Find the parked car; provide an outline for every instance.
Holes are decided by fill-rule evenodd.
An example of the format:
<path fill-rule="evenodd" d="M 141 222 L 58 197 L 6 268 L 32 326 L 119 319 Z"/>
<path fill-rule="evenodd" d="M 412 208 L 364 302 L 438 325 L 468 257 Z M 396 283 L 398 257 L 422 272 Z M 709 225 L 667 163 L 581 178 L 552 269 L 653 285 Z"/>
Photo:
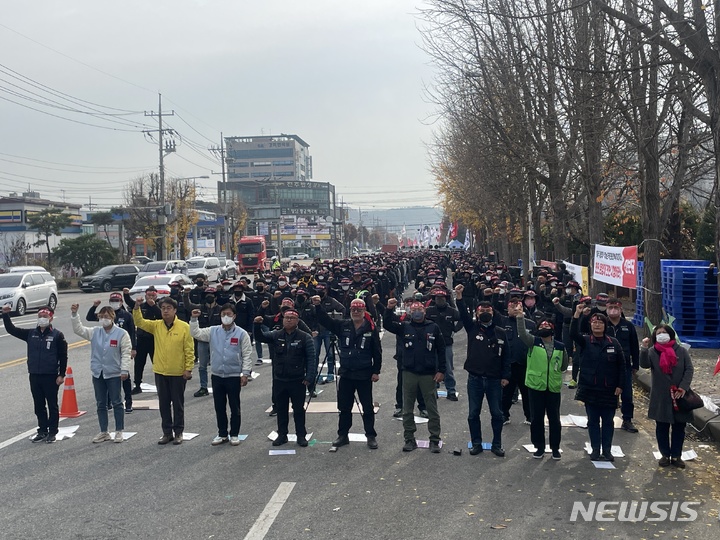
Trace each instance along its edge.
<path fill-rule="evenodd" d="M 194 257 L 187 260 L 188 275 L 192 280 L 199 274 L 203 274 L 208 282 L 216 282 L 220 280 L 220 274 L 221 270 L 219 261 L 217 257 Z"/>
<path fill-rule="evenodd" d="M 94 274 L 88 276 L 84 276 L 80 279 L 79 286 L 82 291 L 87 293 L 95 291 L 101 291 L 108 292 L 114 289 L 122 289 L 126 287 L 131 287 L 135 282 L 136 277 L 139 272 L 139 268 L 134 265 L 110 265 L 102 268 Z"/>
<path fill-rule="evenodd" d="M 131 264 L 132 263 L 141 266 L 148 263 L 154 261 L 150 258 L 145 256 L 135 256 L 130 259 Z"/>
<path fill-rule="evenodd" d="M 47 269 L 41 266 L 15 266 L 9 268 L 8 271 L 9 273 L 26 272 L 47 272 Z"/>
<path fill-rule="evenodd" d="M 57 287 L 54 277 L 43 269 L 43 271 L 15 272 L 0 275 L 0 305 L 10 304 L 12 311 L 21 316 L 25 314 L 28 309 L 35 309 L 45 306 L 49 306 L 54 310 L 57 304 Z"/>
<path fill-rule="evenodd" d="M 134 298 L 135 295 L 144 294 L 148 287 L 153 286 L 157 289 L 157 293 L 158 297 L 168 296 L 170 292 L 169 284 L 176 281 L 183 287 L 192 285 L 192 281 L 187 275 L 180 273 L 169 273 L 167 274 L 156 274 L 143 277 L 137 280 L 130 290 L 130 296 Z"/>
<path fill-rule="evenodd" d="M 227 259 L 226 256 L 217 256 L 220 264 L 221 274 L 220 279 L 235 279 L 237 272 L 237 266 L 235 262 L 230 259 Z"/>
<path fill-rule="evenodd" d="M 295 254 L 290 256 L 290 260 L 305 260 L 310 259 L 310 258 L 309 254 L 305 253 L 297 253 Z"/>
<path fill-rule="evenodd" d="M 167 261 L 153 261 L 146 264 L 142 267 L 136 278 L 136 280 L 149 275 L 157 274 L 162 272 L 167 273 L 187 273 L 187 263 L 183 260 L 169 260 Z"/>

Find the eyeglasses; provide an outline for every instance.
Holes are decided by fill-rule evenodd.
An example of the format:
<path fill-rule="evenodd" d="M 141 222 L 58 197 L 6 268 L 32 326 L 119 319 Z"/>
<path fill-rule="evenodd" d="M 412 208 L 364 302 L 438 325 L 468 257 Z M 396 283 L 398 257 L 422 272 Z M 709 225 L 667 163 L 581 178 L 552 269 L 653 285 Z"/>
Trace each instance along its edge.
<path fill-rule="evenodd" d="M 355 307 L 354 308 L 350 308 L 350 311 L 353 312 L 364 312 L 365 310 L 365 308 Z"/>
<path fill-rule="evenodd" d="M 173 306 L 169 305 L 164 305 L 160 307 L 161 311 L 171 311 L 176 309 Z"/>

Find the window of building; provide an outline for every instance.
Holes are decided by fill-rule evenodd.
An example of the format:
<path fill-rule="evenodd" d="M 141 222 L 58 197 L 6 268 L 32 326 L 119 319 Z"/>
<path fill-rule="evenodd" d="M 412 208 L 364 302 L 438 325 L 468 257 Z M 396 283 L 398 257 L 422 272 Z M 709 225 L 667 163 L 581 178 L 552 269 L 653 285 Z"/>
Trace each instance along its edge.
<path fill-rule="evenodd" d="M 267 167 L 271 166 L 271 162 L 267 161 L 255 161 L 257 162 L 252 162 L 252 166 L 255 167 Z"/>
<path fill-rule="evenodd" d="M 294 162 L 291 160 L 285 160 L 283 161 L 274 161 L 272 162 L 273 166 L 279 167 L 280 166 L 293 166 Z"/>

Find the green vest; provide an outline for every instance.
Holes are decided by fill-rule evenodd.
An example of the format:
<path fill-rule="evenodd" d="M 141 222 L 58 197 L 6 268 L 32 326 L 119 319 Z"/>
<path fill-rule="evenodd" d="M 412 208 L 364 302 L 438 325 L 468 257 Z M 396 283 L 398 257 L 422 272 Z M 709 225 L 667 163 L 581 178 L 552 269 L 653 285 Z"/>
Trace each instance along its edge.
<path fill-rule="evenodd" d="M 555 348 L 550 358 L 549 358 L 540 338 L 536 338 L 533 347 L 529 350 L 527 358 L 527 368 L 525 380 L 525 385 L 533 390 L 542 391 L 548 390 L 555 393 L 560 393 L 562 386 L 562 378 L 563 374 L 561 370 L 564 350 L 561 343 L 555 341 Z"/>
<path fill-rule="evenodd" d="M 273 270 L 276 268 L 281 268 L 281 264 L 279 260 L 276 260 L 272 263 L 271 268 Z"/>

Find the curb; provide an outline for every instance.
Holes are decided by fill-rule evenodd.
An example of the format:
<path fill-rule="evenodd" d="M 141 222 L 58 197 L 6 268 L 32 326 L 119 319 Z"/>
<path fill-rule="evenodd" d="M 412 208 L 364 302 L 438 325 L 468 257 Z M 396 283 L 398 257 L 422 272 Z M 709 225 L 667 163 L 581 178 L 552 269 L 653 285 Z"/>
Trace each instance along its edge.
<path fill-rule="evenodd" d="M 711 436 L 713 440 L 720 441 L 720 417 L 704 407 L 693 411 L 693 417 L 692 424 L 698 432 Z M 648 370 L 647 372 L 638 372 L 635 376 L 636 382 L 642 387 L 649 392 L 651 388 L 651 376 Z"/>
<path fill-rule="evenodd" d="M 64 294 L 79 293 L 83 292 L 82 290 L 78 288 L 79 289 L 68 289 L 58 290 L 58 294 Z"/>

